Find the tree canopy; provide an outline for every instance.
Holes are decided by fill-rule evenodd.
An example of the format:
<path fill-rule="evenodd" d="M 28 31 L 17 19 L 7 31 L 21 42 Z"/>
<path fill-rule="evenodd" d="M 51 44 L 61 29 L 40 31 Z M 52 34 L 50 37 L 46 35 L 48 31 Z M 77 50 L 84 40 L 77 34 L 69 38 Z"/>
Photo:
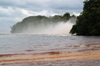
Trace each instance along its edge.
<path fill-rule="evenodd" d="M 75 26 L 74 24 L 70 32 L 71 34 L 82 35 L 92 36 L 96 36 L 100 35 L 100 0 L 86 0 L 84 1 L 84 5 L 83 12 L 82 11 L 81 15 L 78 16 L 77 19 Z"/>
<path fill-rule="evenodd" d="M 71 17 L 69 13 L 66 13 L 62 15 L 57 15 L 48 17 L 40 15 L 36 16 L 30 16 L 25 18 L 20 22 L 17 23 L 11 27 L 11 33 L 25 33 L 26 30 L 26 33 L 30 31 L 31 29 L 31 31 L 35 30 L 33 31 L 37 30 L 37 32 L 40 28 L 41 25 L 44 29 L 48 27 L 47 26 L 51 25 L 51 23 L 53 28 L 54 26 L 54 25 L 60 22 L 66 22 L 71 18 L 77 19 L 76 18 L 75 14 L 74 16 L 73 14 Z M 70 19 L 73 21 L 74 21 L 76 20 Z M 42 31 L 42 28 L 41 29 Z"/>

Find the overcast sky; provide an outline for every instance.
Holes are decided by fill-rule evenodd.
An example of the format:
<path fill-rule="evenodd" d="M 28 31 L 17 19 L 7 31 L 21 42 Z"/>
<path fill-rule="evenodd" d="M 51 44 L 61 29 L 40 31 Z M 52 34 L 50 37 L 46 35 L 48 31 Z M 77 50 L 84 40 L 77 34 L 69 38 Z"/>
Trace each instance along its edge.
<path fill-rule="evenodd" d="M 39 15 L 52 16 L 56 14 L 64 14 L 66 12 L 70 12 L 68 13 L 78 15 L 82 12 L 83 6 L 83 1 L 85 0 L 0 0 L 0 33 L 6 33 L 10 31 L 10 27 L 12 26 L 23 19 L 24 18 L 30 16 Z"/>

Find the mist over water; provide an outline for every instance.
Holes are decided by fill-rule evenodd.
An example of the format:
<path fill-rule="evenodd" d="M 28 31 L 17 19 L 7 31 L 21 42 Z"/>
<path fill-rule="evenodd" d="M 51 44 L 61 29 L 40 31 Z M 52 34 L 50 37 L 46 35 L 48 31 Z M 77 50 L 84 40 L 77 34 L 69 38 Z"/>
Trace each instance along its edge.
<path fill-rule="evenodd" d="M 69 34 L 70 29 L 71 29 L 73 24 L 69 21 L 67 22 L 63 22 L 51 23 L 47 22 L 47 24 L 41 23 L 37 25 L 31 26 L 30 24 L 27 29 L 23 29 L 22 32 L 22 33 L 29 34 L 61 34 L 59 35 L 65 34 Z"/>
<path fill-rule="evenodd" d="M 66 13 L 62 15 L 57 15 L 48 17 L 40 15 L 34 16 L 30 16 L 25 18 L 21 21 L 16 23 L 16 24 L 11 27 L 11 31 L 9 31 L 13 34 L 52 34 L 50 35 L 55 34 L 53 35 L 58 34 L 58 35 L 61 34 L 59 35 L 69 34 L 70 31 L 74 23 L 75 25 L 77 18 L 75 15 L 71 15 L 71 17 L 69 13 Z"/>

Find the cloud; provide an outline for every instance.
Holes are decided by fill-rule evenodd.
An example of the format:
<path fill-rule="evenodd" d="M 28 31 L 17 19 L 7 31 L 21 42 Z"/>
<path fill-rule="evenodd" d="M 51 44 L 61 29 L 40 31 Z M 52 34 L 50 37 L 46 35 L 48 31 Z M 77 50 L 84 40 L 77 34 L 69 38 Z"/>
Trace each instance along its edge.
<path fill-rule="evenodd" d="M 28 15 L 26 11 L 30 11 L 37 12 L 47 11 L 51 12 L 52 10 L 52 13 L 59 13 L 57 14 L 61 13 L 59 14 L 66 12 L 66 11 L 70 11 L 71 14 L 73 12 L 71 11 L 80 12 L 82 11 L 83 3 L 84 0 L 74 0 L 76 1 L 70 0 L 8 0 L 10 1 L 6 0 L 0 0 L 0 4 L 1 8 L 0 6 L 0 11 L 5 11 L 5 13 L 7 13 L 8 16 L 11 11 L 12 14 L 16 14 L 16 12 L 18 12 L 20 13 L 20 11 L 23 11 L 21 12 L 27 15 Z M 16 11 L 15 13 L 14 11 L 15 9 Z M 5 14 L 3 15 L 6 16 Z"/>
<path fill-rule="evenodd" d="M 8 0 L 1 0 L 0 3 L 1 6 L 4 7 L 10 7 L 19 8 L 23 8 L 27 10 L 27 9 L 30 10 L 37 11 L 50 10 L 69 10 L 78 9 L 82 9 L 83 5 L 83 1 L 85 0 L 74 0 L 76 1 L 70 0 L 9 0 L 9 3 Z"/>
<path fill-rule="evenodd" d="M 16 23 L 17 22 L 21 21 L 23 18 L 30 16 L 39 15 L 52 16 L 56 14 L 64 14 L 66 12 L 70 12 L 68 13 L 79 15 L 80 12 L 82 12 L 83 5 L 83 1 L 85 0 L 8 0 L 10 1 L 6 0 L 0 0 L 0 30 L 7 29 L 11 30 L 10 29 L 10 26 Z"/>

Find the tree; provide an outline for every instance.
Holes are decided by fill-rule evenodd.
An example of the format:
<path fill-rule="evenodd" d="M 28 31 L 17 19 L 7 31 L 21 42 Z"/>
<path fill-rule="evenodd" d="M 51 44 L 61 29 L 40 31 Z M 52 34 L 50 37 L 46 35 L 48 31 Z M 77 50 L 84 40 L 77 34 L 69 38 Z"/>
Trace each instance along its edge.
<path fill-rule="evenodd" d="M 30 16 L 25 18 L 20 22 L 19 22 L 12 26 L 11 31 L 11 33 L 25 33 L 38 32 L 40 28 L 41 29 L 49 28 L 48 26 L 50 26 L 51 28 L 51 24 L 53 28 L 54 27 L 56 26 L 54 25 L 62 22 L 67 22 L 69 18 L 71 18 L 69 13 L 65 13 L 64 15 L 57 15 L 49 17 L 44 16 L 40 15 L 36 16 Z M 73 17 L 75 17 L 74 15 Z M 42 27 L 43 28 L 41 28 L 41 27 Z"/>
<path fill-rule="evenodd" d="M 89 36 L 93 35 L 96 36 L 100 35 L 100 0 L 86 0 L 84 1 L 84 5 L 83 12 L 82 11 L 81 15 L 78 16 L 77 19 L 76 23 L 72 28 L 70 32 L 71 34 L 82 35 L 91 35 Z"/>
<path fill-rule="evenodd" d="M 69 13 L 65 13 L 63 16 L 63 19 L 64 21 L 69 20 L 70 16 L 70 14 Z"/>

